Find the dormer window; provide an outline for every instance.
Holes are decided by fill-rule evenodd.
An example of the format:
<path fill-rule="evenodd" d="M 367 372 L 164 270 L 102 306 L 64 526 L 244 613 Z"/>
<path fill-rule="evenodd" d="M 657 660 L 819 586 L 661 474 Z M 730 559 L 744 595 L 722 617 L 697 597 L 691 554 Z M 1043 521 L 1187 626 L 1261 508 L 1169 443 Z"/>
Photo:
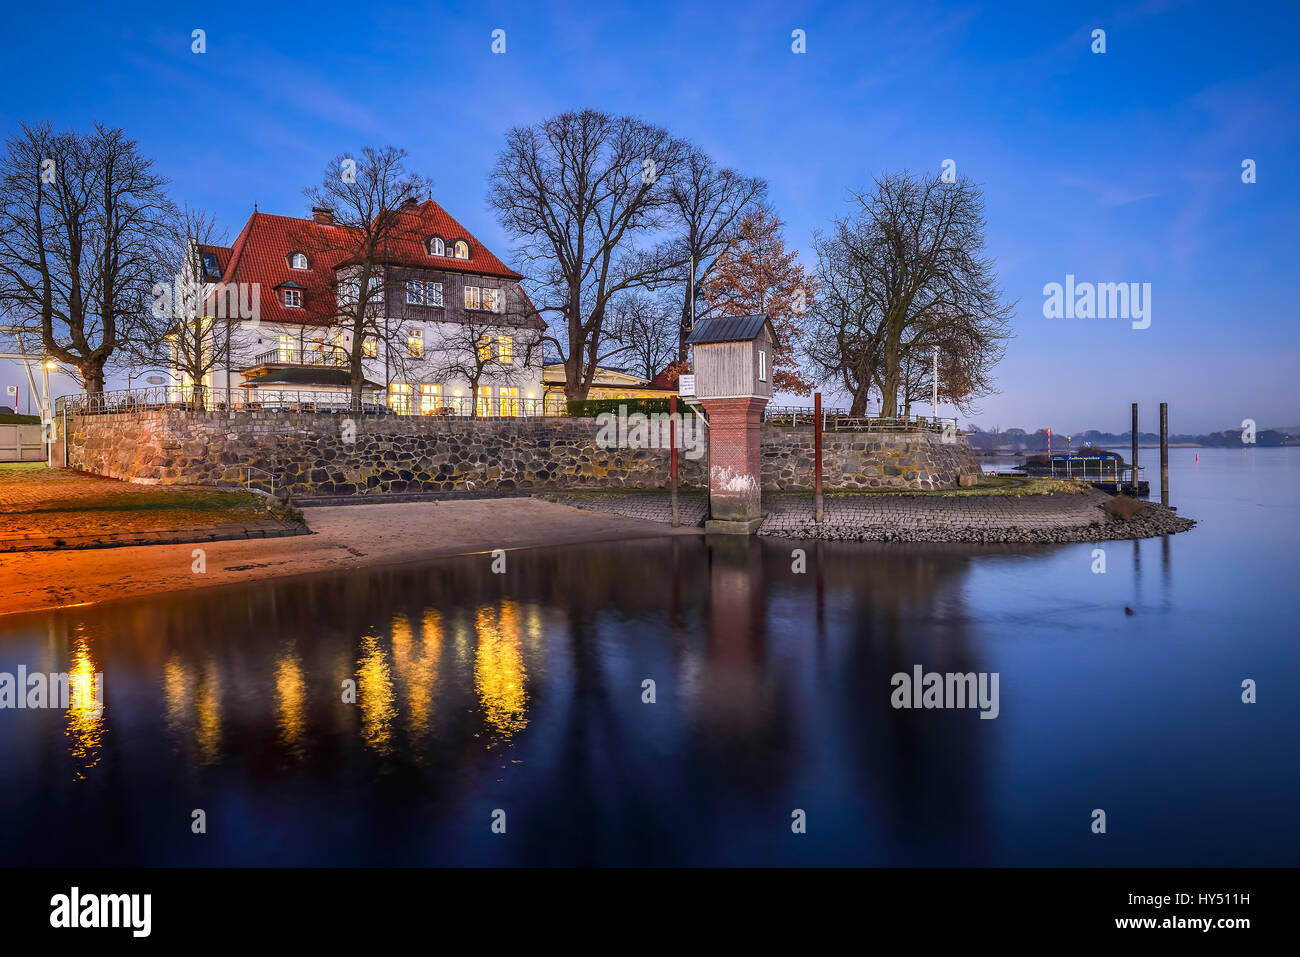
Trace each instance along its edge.
<path fill-rule="evenodd" d="M 445 242 L 440 236 L 433 236 L 428 241 L 428 251 L 431 256 L 446 256 Z"/>
<path fill-rule="evenodd" d="M 305 270 L 309 268 L 308 258 L 304 252 L 293 252 L 290 256 L 290 264 L 293 269 Z"/>
<path fill-rule="evenodd" d="M 457 240 L 454 246 L 454 254 L 455 258 L 469 260 L 469 248 L 467 243 L 463 240 Z"/>
<path fill-rule="evenodd" d="M 302 291 L 299 289 L 287 288 L 283 290 L 284 296 L 284 306 L 292 308 L 302 308 Z"/>
<path fill-rule="evenodd" d="M 216 255 L 212 253 L 203 253 L 202 256 L 203 269 L 206 276 L 220 278 L 220 271 Z"/>

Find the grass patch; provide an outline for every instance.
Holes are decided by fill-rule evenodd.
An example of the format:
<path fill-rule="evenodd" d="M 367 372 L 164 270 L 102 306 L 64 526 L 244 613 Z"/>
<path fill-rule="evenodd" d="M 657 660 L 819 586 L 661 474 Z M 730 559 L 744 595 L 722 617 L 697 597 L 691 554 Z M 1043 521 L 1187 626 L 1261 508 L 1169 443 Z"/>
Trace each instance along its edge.
<path fill-rule="evenodd" d="M 13 424 L 40 424 L 41 420 L 38 415 L 32 415 L 13 413 L 0 413 L 0 425 Z"/>

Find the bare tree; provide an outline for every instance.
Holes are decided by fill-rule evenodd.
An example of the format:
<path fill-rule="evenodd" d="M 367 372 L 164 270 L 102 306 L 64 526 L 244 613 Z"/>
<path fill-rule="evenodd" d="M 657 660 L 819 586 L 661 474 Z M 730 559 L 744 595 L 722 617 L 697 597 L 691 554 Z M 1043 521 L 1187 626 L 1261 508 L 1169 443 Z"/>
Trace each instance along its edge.
<path fill-rule="evenodd" d="M 693 149 L 670 179 L 669 190 L 678 215 L 679 249 L 676 258 L 686 263 L 686 272 L 681 280 L 683 284 L 676 359 L 684 363 L 687 358 L 687 340 L 696 311 L 693 307 L 692 296 L 698 302 L 713 274 L 719 256 L 741 237 L 741 227 L 746 218 L 760 207 L 766 197 L 767 185 L 763 179 L 746 177 L 731 169 L 717 166 L 711 158 L 701 150 Z"/>
<path fill-rule="evenodd" d="M 487 378 L 494 384 L 511 386 L 528 378 L 530 369 L 541 360 L 543 339 L 538 320 L 528 312 L 500 314 L 467 310 L 462 320 L 447 327 L 430 358 L 436 378 L 444 382 L 462 380 L 469 384 L 471 417 L 479 414 L 478 395 L 481 381 Z M 522 405 L 513 413 L 506 409 L 498 410 L 499 414 L 518 414 L 523 411 Z M 457 414 L 463 414 L 463 408 L 456 408 Z"/>
<path fill-rule="evenodd" d="M 165 193 L 166 180 L 153 172 L 152 163 L 121 130 L 96 124 L 94 131 L 54 133 L 48 125 L 26 126 L 8 139 L 0 185 L 0 303 L 23 337 L 38 340 L 43 351 L 65 365 L 75 368 L 87 393 L 103 392 L 106 365 L 139 331 L 151 304 L 154 282 L 165 275 L 165 256 L 158 242 L 175 210 Z"/>
<path fill-rule="evenodd" d="M 226 310 L 227 298 L 216 294 L 219 280 L 211 253 L 204 248 L 226 244 L 212 214 L 185 205 L 160 234 L 160 252 L 173 280 L 155 284 L 153 304 L 141 323 L 139 334 L 126 344 L 124 354 L 132 364 L 144 365 L 163 364 L 175 368 L 181 377 L 181 387 L 191 389 L 190 401 L 199 407 L 205 402 L 204 382 L 215 369 L 228 364 L 239 316 Z"/>
<path fill-rule="evenodd" d="M 303 231 L 302 247 L 337 264 L 330 297 L 306 305 L 320 323 L 351 333 L 348 354 L 352 411 L 360 411 L 365 378 L 363 361 L 372 343 L 383 342 L 386 353 L 402 354 L 391 347 L 400 325 L 387 322 L 387 296 L 404 285 L 399 269 L 392 268 L 397 248 L 411 242 L 423 242 L 418 217 L 404 215 L 405 208 L 430 190 L 431 180 L 405 168 L 406 150 L 393 146 L 379 148 L 365 147 L 359 157 L 343 152 L 326 166 L 321 185 L 303 191 L 314 209 L 323 212 L 332 222 L 331 226 Z"/>
<path fill-rule="evenodd" d="M 660 370 L 677 358 L 680 321 L 679 306 L 665 296 L 657 296 L 638 290 L 626 292 L 613 300 L 610 307 L 612 335 L 627 347 L 626 358 L 623 368 L 648 380 L 654 378 Z"/>
<path fill-rule="evenodd" d="M 841 385 L 849 397 L 851 415 L 860 416 L 865 413 L 870 391 L 875 387 L 882 356 L 885 329 L 883 315 L 869 291 L 873 277 L 869 267 L 873 254 L 867 247 L 876 240 L 862 222 L 846 218 L 836 221 L 830 236 L 814 233 L 814 248 L 818 261 L 819 296 L 811 306 L 808 332 L 804 345 L 806 354 L 816 378 Z"/>
<path fill-rule="evenodd" d="M 941 351 L 941 385 L 948 379 L 943 395 L 965 411 L 971 398 L 992 391 L 991 368 L 1001 358 L 1014 303 L 1004 303 L 995 278 L 993 260 L 983 255 L 985 225 L 982 193 L 968 178 L 945 184 L 939 175 L 902 173 L 877 176 L 874 194 L 854 193 L 854 212 L 836 222 L 833 236 L 818 243 L 822 280 L 834 288 L 825 307 L 815 310 L 817 325 L 810 351 L 818 367 L 838 375 L 852 394 L 854 406 L 863 405 L 872 383 L 880 389 L 883 416 L 894 416 L 924 382 L 929 373 L 921 369 L 921 356 L 937 345 Z"/>
<path fill-rule="evenodd" d="M 675 206 L 668 184 L 688 157 L 688 146 L 664 130 L 635 118 L 588 109 L 554 116 L 531 126 L 513 128 L 490 176 L 489 200 L 502 224 L 520 243 L 518 254 L 533 266 L 530 287 L 540 312 L 555 312 L 563 319 L 563 336 L 547 336 L 565 367 L 568 399 L 586 398 L 599 362 L 628 348 L 616 342 L 608 353 L 606 322 L 611 300 L 622 291 L 662 284 L 680 264 L 680 252 L 663 243 L 642 246 L 671 223 Z"/>

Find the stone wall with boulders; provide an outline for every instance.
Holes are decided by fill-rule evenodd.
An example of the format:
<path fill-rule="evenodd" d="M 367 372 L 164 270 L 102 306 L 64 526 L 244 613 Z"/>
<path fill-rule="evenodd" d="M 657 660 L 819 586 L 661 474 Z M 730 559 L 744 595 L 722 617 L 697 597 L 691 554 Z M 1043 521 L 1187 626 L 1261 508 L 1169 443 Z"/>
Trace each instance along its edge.
<path fill-rule="evenodd" d="M 670 482 L 668 449 L 601 448 L 597 443 L 598 422 L 581 418 L 451 418 L 258 412 L 228 413 L 156 410 L 139 413 L 74 417 L 69 430 L 69 465 L 76 469 L 139 483 L 239 485 L 243 468 L 252 466 L 254 479 L 265 488 L 267 472 L 275 477 L 275 485 L 296 497 L 450 491 L 663 488 Z M 826 432 L 823 441 L 826 489 L 890 487 L 923 489 L 954 486 L 961 474 L 979 474 L 979 463 L 964 437 L 945 445 L 937 435 L 892 435 Z M 763 426 L 762 484 L 766 490 L 813 487 L 813 429 Z M 679 458 L 682 486 L 707 487 L 707 451 L 700 459 Z"/>
<path fill-rule="evenodd" d="M 981 476 L 983 468 L 965 436 L 952 435 L 949 442 L 940 433 L 827 432 L 823 433 L 823 484 L 826 489 L 904 488 L 929 490 L 955 487 L 963 476 Z M 762 432 L 762 483 L 764 489 L 812 489 L 814 482 L 814 433 L 812 427 L 788 427 L 765 425 Z"/>

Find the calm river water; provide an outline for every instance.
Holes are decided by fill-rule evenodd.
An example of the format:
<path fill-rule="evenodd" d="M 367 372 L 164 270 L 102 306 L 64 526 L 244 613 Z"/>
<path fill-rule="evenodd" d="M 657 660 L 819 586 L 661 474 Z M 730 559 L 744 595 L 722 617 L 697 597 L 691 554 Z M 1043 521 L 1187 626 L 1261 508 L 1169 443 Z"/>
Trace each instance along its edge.
<path fill-rule="evenodd" d="M 1297 544 L 1300 533 L 1300 450 L 1173 450 L 1173 503 L 1201 525 L 1173 539 L 1106 543 L 1103 575 L 1090 545 L 1031 549 L 807 544 L 807 573 L 792 572 L 791 542 L 669 539 L 509 553 L 506 575 L 491 574 L 489 556 L 141 600 L 0 620 L 0 669 L 104 675 L 105 708 L 0 711 L 0 864 L 722 864 L 869 864 L 1300 865 Z M 919 664 L 927 671 L 999 673 L 999 716 L 983 721 L 976 710 L 894 710 L 890 676 Z M 1091 833 L 1093 809 L 1107 812 L 1107 834 Z M 1242 680 L 1257 682 L 1258 703 L 1242 703 Z M 806 812 L 806 834 L 791 833 L 794 810 Z M 191 833 L 194 810 L 205 812 L 206 834 Z M 356 681 L 356 704 L 341 701 L 346 681 Z M 643 702 L 645 679 L 654 681 L 655 703 Z"/>

